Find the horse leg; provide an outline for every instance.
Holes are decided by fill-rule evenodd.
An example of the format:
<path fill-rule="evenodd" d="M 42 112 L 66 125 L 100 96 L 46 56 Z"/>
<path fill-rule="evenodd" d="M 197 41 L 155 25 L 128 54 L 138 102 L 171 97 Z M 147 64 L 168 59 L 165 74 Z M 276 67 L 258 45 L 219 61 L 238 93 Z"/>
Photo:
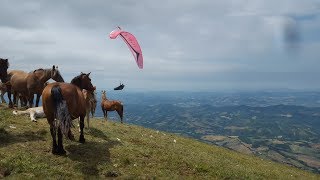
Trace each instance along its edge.
<path fill-rule="evenodd" d="M 54 116 L 52 113 L 51 115 L 47 115 L 47 120 L 50 126 L 50 131 L 52 138 L 52 154 L 58 154 L 58 148 L 56 140 L 56 129 L 54 123 Z"/>
<path fill-rule="evenodd" d="M 1 96 L 0 94 L 2 103 L 6 103 L 5 99 L 4 98 L 5 91 L 1 90 Z"/>
<path fill-rule="evenodd" d="M 18 93 L 15 91 L 13 91 L 13 102 L 14 106 L 18 107 L 18 102 L 19 98 L 18 97 Z M 21 106 L 22 108 L 22 105 Z"/>
<path fill-rule="evenodd" d="M 106 116 L 104 108 L 102 106 L 102 111 L 105 119 Z"/>
<path fill-rule="evenodd" d="M 88 110 L 87 108 L 86 117 L 88 128 L 89 130 L 89 126 L 90 112 L 90 107 Z"/>
<path fill-rule="evenodd" d="M 91 113 L 93 119 L 94 117 L 95 109 L 92 105 L 91 109 Z"/>
<path fill-rule="evenodd" d="M 62 155 L 66 154 L 66 152 L 63 147 L 63 137 L 60 126 L 58 129 L 58 141 L 57 154 Z"/>
<path fill-rule="evenodd" d="M 34 94 L 30 93 L 29 94 L 29 108 L 32 108 L 33 106 Z"/>
<path fill-rule="evenodd" d="M 121 119 L 121 123 L 123 123 L 123 113 L 122 109 L 118 109 L 116 110 Z"/>
<path fill-rule="evenodd" d="M 39 105 L 39 102 L 41 94 L 37 94 L 36 101 L 36 107 L 40 106 Z"/>
<path fill-rule="evenodd" d="M 24 106 L 27 106 L 28 102 L 27 96 L 22 96 L 22 98 L 21 98 L 23 102 Z"/>
<path fill-rule="evenodd" d="M 14 91 L 12 92 L 13 94 L 13 102 L 14 106 L 18 106 L 17 107 L 20 105 L 18 103 L 19 99 L 17 93 L 18 95 L 18 93 Z M 22 108 L 22 103 L 21 106 Z"/>
<path fill-rule="evenodd" d="M 9 106 L 8 104 L 9 108 L 13 108 L 13 104 L 11 100 L 11 85 L 8 85 L 7 88 L 7 94 L 9 101 Z"/>
<path fill-rule="evenodd" d="M 80 143 L 84 143 L 85 142 L 84 133 L 83 135 L 84 123 L 84 116 L 80 116 L 80 136 L 79 141 Z"/>
<path fill-rule="evenodd" d="M 15 106 L 17 106 L 18 108 L 19 104 L 19 100 L 20 102 L 20 106 L 23 107 L 27 106 L 27 104 L 23 103 L 22 99 L 22 95 L 23 94 L 19 93 L 14 92 L 14 96 L 13 94 L 14 98 L 13 96 L 14 100 L 13 99 Z"/>
<path fill-rule="evenodd" d="M 50 131 L 52 138 L 52 143 L 53 141 L 52 146 L 52 154 L 57 154 L 58 153 L 58 149 L 56 141 L 56 130 L 54 126 L 55 125 L 50 125 Z"/>
<path fill-rule="evenodd" d="M 107 109 L 106 111 L 105 109 L 105 119 L 107 122 L 108 118 L 107 120 L 108 113 Z"/>

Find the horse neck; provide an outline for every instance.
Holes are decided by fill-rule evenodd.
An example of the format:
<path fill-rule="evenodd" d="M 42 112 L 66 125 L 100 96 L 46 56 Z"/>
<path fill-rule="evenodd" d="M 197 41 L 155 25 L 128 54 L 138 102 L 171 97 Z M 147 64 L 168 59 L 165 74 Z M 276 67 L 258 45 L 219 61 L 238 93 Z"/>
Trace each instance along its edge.
<path fill-rule="evenodd" d="M 5 75 L 2 75 L 1 73 L 0 78 L 0 79 L 2 83 L 6 83 L 8 79 L 8 76 L 7 69 L 5 73 L 7 74 L 2 73 Z"/>
<path fill-rule="evenodd" d="M 76 86 L 82 90 L 85 89 L 81 87 L 81 82 L 72 82 L 70 83 Z"/>
<path fill-rule="evenodd" d="M 105 96 L 107 95 L 102 95 L 102 100 L 104 101 L 108 101 L 107 97 Z"/>
<path fill-rule="evenodd" d="M 40 74 L 42 75 L 35 75 L 38 76 L 40 81 L 43 83 L 47 81 L 51 78 L 51 71 L 53 70 L 49 69 L 44 69 L 41 73 L 39 72 L 35 72 Z"/>
<path fill-rule="evenodd" d="M 3 77 L 0 77 L 1 82 L 5 83 L 6 81 L 7 83 L 7 78 Z"/>

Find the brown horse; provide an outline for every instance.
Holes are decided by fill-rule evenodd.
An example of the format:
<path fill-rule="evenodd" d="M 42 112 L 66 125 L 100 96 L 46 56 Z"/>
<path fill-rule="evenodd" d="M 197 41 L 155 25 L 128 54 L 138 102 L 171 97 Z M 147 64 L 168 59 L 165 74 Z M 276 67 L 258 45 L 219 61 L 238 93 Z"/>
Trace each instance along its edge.
<path fill-rule="evenodd" d="M 84 143 L 85 141 L 83 132 L 84 124 L 84 119 L 86 114 L 86 110 L 85 99 L 82 90 L 85 89 L 89 91 L 94 91 L 95 89 L 92 84 L 88 74 L 81 73 L 80 75 L 76 77 L 69 83 L 54 82 L 46 86 L 42 93 L 42 101 L 44 113 L 46 114 L 47 120 L 50 126 L 50 130 L 53 142 L 52 154 L 65 154 L 66 152 L 63 147 L 63 134 L 70 139 L 74 139 L 70 129 L 73 125 L 72 124 L 72 120 L 80 117 L 80 135 L 79 142 Z M 56 135 L 59 138 L 56 142 Z"/>
<path fill-rule="evenodd" d="M 1 103 L 6 103 L 6 100 L 4 98 L 5 93 L 7 93 L 7 85 L 4 83 L 0 83 L 0 95 Z M 27 101 L 27 100 L 23 98 L 23 97 L 19 95 L 20 96 L 16 99 L 20 99 L 21 103 L 22 104 Z"/>
<path fill-rule="evenodd" d="M 10 92 L 8 94 L 9 103 L 9 107 L 13 107 L 13 105 L 10 96 L 11 98 L 11 87 L 9 81 L 7 70 L 9 66 L 9 64 L 8 59 L 6 59 L 0 58 L 0 78 L 2 82 L 6 84 L 7 88 Z"/>
<path fill-rule="evenodd" d="M 107 121 L 107 115 L 108 111 L 117 111 L 117 112 L 121 119 L 121 123 L 123 123 L 123 111 L 124 111 L 122 103 L 119 101 L 113 101 L 115 100 L 109 101 L 106 96 L 106 91 L 102 91 L 102 95 L 101 106 L 104 116 L 104 117 Z"/>
<path fill-rule="evenodd" d="M 19 93 L 17 97 L 13 98 L 15 99 L 15 104 L 18 105 L 18 100 L 20 100 L 21 107 L 26 106 L 27 106 L 28 98 L 29 97 L 23 96 L 23 95 Z M 2 83 L 0 83 L 0 101 L 1 99 L 2 103 L 6 103 L 6 100 L 4 98 L 4 94 L 7 93 L 7 88 L 6 84 Z M 49 84 L 48 82 L 45 82 L 43 89 L 42 88 L 41 93 L 45 87 L 45 86 Z"/>
<path fill-rule="evenodd" d="M 28 97 L 29 105 L 31 107 L 33 107 L 33 104 L 34 94 L 37 94 L 36 103 L 36 107 L 38 107 L 39 103 L 40 97 L 44 88 L 45 84 L 48 80 L 52 78 L 54 80 L 58 82 L 64 82 L 64 81 L 58 69 L 59 68 L 54 66 L 50 69 L 38 69 L 28 73 L 23 71 L 18 70 L 14 70 L 9 72 L 10 82 L 12 89 L 14 93 L 14 104 L 16 101 L 15 96 L 16 98 L 19 93 L 24 97 Z"/>

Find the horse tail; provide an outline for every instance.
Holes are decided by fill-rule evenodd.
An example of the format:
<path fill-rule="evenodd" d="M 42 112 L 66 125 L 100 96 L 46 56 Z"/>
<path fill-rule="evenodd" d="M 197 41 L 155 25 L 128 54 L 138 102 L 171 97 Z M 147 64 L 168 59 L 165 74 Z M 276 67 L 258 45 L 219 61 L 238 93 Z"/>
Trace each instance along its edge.
<path fill-rule="evenodd" d="M 72 121 L 70 115 L 66 101 L 64 100 L 61 92 L 61 88 L 58 86 L 54 86 L 51 90 L 51 97 L 53 98 L 55 110 L 55 117 L 57 120 L 56 124 L 55 122 L 55 127 L 58 128 L 60 127 L 61 130 L 64 135 L 70 139 L 69 134 L 70 128 L 73 127 Z"/>

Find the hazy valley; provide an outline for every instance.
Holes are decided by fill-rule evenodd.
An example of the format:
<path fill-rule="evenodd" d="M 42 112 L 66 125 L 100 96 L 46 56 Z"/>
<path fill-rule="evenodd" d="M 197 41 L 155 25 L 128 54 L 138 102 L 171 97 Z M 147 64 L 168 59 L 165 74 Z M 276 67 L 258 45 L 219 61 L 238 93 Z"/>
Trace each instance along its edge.
<path fill-rule="evenodd" d="M 125 105 L 125 122 L 142 126 L 175 133 L 194 138 L 206 142 L 215 144 L 247 154 L 254 154 L 261 157 L 288 164 L 315 172 L 320 172 L 320 143 L 319 139 L 320 133 L 320 93 L 316 92 L 257 92 L 235 93 L 192 93 L 170 92 L 134 93 L 123 92 L 111 92 L 108 94 L 110 99 L 121 99 Z M 98 102 L 96 116 L 103 116 Z M 113 112 L 109 115 L 111 119 L 118 119 L 117 115 Z"/>

